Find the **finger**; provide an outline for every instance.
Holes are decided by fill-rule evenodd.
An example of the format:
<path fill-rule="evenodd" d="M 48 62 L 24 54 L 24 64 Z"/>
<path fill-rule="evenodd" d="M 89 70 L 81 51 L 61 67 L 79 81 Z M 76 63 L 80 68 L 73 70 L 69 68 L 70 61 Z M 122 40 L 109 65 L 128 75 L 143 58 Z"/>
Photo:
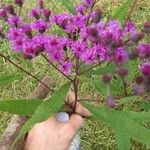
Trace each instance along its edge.
<path fill-rule="evenodd" d="M 80 115 L 84 117 L 88 117 L 92 115 L 90 111 L 85 108 L 85 107 L 80 104 L 82 103 L 77 102 L 76 108 L 75 112 Z M 72 107 L 74 106 L 75 98 L 75 93 L 71 91 L 69 91 L 67 101 Z"/>
<path fill-rule="evenodd" d="M 75 101 L 75 93 L 71 91 L 69 91 L 68 94 L 66 101 L 67 102 L 71 105 L 73 105 Z"/>
<path fill-rule="evenodd" d="M 92 113 L 87 109 L 83 106 L 82 107 L 81 103 L 77 102 L 76 107 L 76 108 L 75 112 L 80 115 L 84 117 L 88 117 L 92 116 Z"/>
<path fill-rule="evenodd" d="M 75 131 L 80 130 L 78 129 L 82 126 L 83 122 L 83 119 L 80 115 L 76 114 L 73 114 L 70 118 L 69 122 L 68 122 L 72 127 Z"/>

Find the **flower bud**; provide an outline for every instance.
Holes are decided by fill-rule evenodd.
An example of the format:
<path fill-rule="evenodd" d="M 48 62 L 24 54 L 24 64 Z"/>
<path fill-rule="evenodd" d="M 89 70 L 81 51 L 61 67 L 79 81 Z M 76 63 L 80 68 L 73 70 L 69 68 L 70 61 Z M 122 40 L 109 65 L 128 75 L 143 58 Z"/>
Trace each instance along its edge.
<path fill-rule="evenodd" d="M 146 63 L 142 64 L 142 66 L 140 68 L 141 71 L 144 76 L 149 77 L 150 77 L 150 63 Z"/>
<path fill-rule="evenodd" d="M 150 22 L 145 22 L 144 25 L 144 30 L 146 33 L 150 33 Z"/>
<path fill-rule="evenodd" d="M 119 68 L 118 70 L 118 74 L 122 77 L 126 77 L 128 74 L 128 70 L 125 68 Z"/>
<path fill-rule="evenodd" d="M 139 49 L 138 48 L 134 48 L 129 55 L 129 58 L 132 60 L 136 59 L 137 57 L 138 59 L 139 53 Z"/>
<path fill-rule="evenodd" d="M 51 13 L 50 9 L 45 9 L 44 8 L 43 13 L 45 17 L 46 21 L 49 21 L 49 16 L 50 18 Z"/>
<path fill-rule="evenodd" d="M 30 38 L 32 38 L 32 30 L 30 26 L 31 25 L 24 25 L 23 28 L 23 30 L 26 36 Z"/>
<path fill-rule="evenodd" d="M 110 108 L 115 108 L 116 106 L 116 102 L 112 96 L 110 96 L 106 98 L 106 105 Z"/>
<path fill-rule="evenodd" d="M 89 28 L 87 29 L 87 33 L 91 36 L 96 37 L 98 36 L 98 32 L 96 28 L 94 27 Z"/>
<path fill-rule="evenodd" d="M 135 84 L 134 85 L 133 83 L 132 88 L 134 92 L 134 94 L 141 96 L 144 94 L 144 88 L 142 86 Z"/>
<path fill-rule="evenodd" d="M 19 6 L 20 7 L 22 7 L 24 1 L 22 0 L 15 0 L 15 4 Z"/>
<path fill-rule="evenodd" d="M 137 84 L 141 84 L 145 81 L 144 80 L 143 76 L 139 75 L 141 76 L 137 76 L 135 80 Z"/>
<path fill-rule="evenodd" d="M 121 39 L 116 39 L 118 40 L 113 40 L 111 44 L 113 48 L 114 47 L 117 48 L 115 47 L 119 47 L 123 46 L 123 40 Z"/>
<path fill-rule="evenodd" d="M 3 18 L 6 22 L 7 20 L 7 9 L 6 8 L 2 8 L 1 10 L 0 8 L 0 18 Z"/>
<path fill-rule="evenodd" d="M 40 12 L 36 9 L 32 9 L 31 13 L 31 17 L 32 16 L 38 20 L 40 17 Z"/>
<path fill-rule="evenodd" d="M 111 75 L 109 74 L 104 74 L 102 77 L 103 82 L 107 84 L 110 83 L 111 79 Z"/>
<path fill-rule="evenodd" d="M 98 10 L 93 11 L 91 14 L 92 21 L 95 23 L 97 23 L 101 20 L 102 16 L 102 11 L 97 9 Z"/>
<path fill-rule="evenodd" d="M 43 0 L 39 0 L 39 4 L 41 10 L 42 9 L 44 8 L 44 1 Z"/>
<path fill-rule="evenodd" d="M 142 32 L 138 33 L 132 33 L 130 36 L 130 40 L 134 42 L 137 42 L 144 38 L 144 33 Z"/>
<path fill-rule="evenodd" d="M 7 7 L 6 5 L 6 9 L 10 14 L 15 16 L 16 14 L 15 15 L 14 7 L 12 5 L 8 5 Z"/>
<path fill-rule="evenodd" d="M 145 43 L 141 44 L 138 46 L 139 52 L 140 57 L 145 58 L 143 59 L 148 58 L 150 57 L 150 44 L 148 43 Z"/>

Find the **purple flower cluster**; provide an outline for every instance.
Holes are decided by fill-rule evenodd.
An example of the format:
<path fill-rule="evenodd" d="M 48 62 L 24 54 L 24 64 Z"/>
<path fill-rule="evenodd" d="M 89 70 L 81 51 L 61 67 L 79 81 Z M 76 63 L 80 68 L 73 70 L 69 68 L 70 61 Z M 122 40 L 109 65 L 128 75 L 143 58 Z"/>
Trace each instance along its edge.
<path fill-rule="evenodd" d="M 139 32 L 136 26 L 133 22 L 127 22 L 123 27 L 118 20 L 103 21 L 102 16 L 102 12 L 99 10 L 91 10 L 95 3 L 94 0 L 83 0 L 83 2 L 76 7 L 76 13 L 74 14 L 64 13 L 52 15 L 49 8 L 45 8 L 43 0 L 39 0 L 39 7 L 32 9 L 29 15 L 34 21 L 30 23 L 23 22 L 21 18 L 15 14 L 13 7 L 5 7 L 0 10 L 0 18 L 2 18 L 6 21 L 9 26 L 9 30 L 7 36 L 10 41 L 12 45 L 13 50 L 23 53 L 23 56 L 28 59 L 31 59 L 37 56 L 41 53 L 46 53 L 49 57 L 49 61 L 55 64 L 64 74 L 69 75 L 73 70 L 75 64 L 74 58 L 78 60 L 80 64 L 92 65 L 96 63 L 105 62 L 113 63 L 115 65 L 117 72 L 120 76 L 124 77 L 128 75 L 128 71 L 125 67 L 125 65 L 129 59 L 133 59 L 138 58 L 144 60 L 150 58 L 150 43 L 140 43 L 140 40 L 144 37 L 143 33 Z M 148 61 L 142 64 L 139 70 L 146 80 L 149 80 L 150 76 L 150 62 Z M 63 30 L 66 36 L 50 35 L 48 31 L 54 26 L 57 26 Z M 144 23 L 144 31 L 148 33 L 150 28 L 149 22 Z M 15 3 L 21 7 L 24 2 L 21 0 L 15 0 Z"/>

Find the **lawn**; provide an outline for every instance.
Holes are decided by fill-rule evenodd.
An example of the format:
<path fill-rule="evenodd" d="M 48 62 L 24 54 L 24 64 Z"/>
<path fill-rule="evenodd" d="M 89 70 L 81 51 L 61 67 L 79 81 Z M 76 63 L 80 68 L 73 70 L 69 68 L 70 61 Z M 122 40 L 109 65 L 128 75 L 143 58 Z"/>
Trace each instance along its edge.
<path fill-rule="evenodd" d="M 117 147 L 114 136 L 110 129 L 101 122 L 92 122 L 86 119 L 83 127 L 81 128 L 80 133 L 82 141 L 81 150 L 117 150 Z M 6 85 L 0 85 L 0 100 L 16 99 L 28 97 L 28 96 L 38 84 L 33 78 L 22 72 L 16 68 L 11 64 L 0 57 L 0 76 L 2 75 L 19 74 L 20 78 L 14 82 L 10 84 Z M 0 51 L 11 57 L 12 60 L 33 74 L 40 79 L 49 74 L 52 80 L 50 86 L 53 93 L 57 88 L 58 90 L 58 86 L 62 85 L 65 81 L 64 76 L 57 74 L 57 71 L 52 68 L 47 63 L 43 58 L 39 56 L 35 59 L 31 61 L 24 60 L 21 55 L 17 54 L 12 51 L 8 42 L 3 39 L 0 43 Z M 147 2 L 150 0 L 139 0 L 136 9 L 132 15 L 131 20 L 135 21 L 139 28 L 144 24 L 142 23 L 150 18 L 150 3 Z M 96 7 L 102 9 L 104 14 L 102 15 L 110 16 L 117 7 L 122 4 L 126 0 L 99 0 Z M 86 97 L 91 96 L 95 99 L 99 99 L 99 93 L 95 92 L 94 88 L 89 82 L 85 82 L 80 85 L 80 96 Z M 46 5 L 50 7 L 54 13 L 65 12 L 65 8 L 58 2 L 59 0 L 46 0 Z M 7 113 L 0 113 L 0 135 L 1 135 L 9 123 L 12 116 Z M 25 0 L 25 4 L 21 13 L 25 17 L 23 18 L 28 20 L 27 13 L 32 7 L 37 5 L 36 0 Z M 138 111 L 142 108 L 138 106 L 141 99 L 136 100 L 132 100 L 125 104 L 125 110 L 134 110 Z M 132 150 L 145 150 L 149 149 L 145 146 L 132 140 Z M 2 0 L 2 4 L 8 3 L 12 3 L 14 0 Z M 81 0 L 72 0 L 76 4 Z M 133 68 L 136 72 L 136 66 L 135 68 L 133 64 Z M 51 32 L 55 33 L 55 29 Z"/>

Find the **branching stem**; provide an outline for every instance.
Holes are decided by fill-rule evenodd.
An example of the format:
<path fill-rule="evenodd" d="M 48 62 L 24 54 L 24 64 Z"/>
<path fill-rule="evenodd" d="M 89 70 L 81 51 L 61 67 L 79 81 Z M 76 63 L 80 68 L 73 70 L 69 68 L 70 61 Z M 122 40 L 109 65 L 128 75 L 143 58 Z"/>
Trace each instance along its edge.
<path fill-rule="evenodd" d="M 19 66 L 15 63 L 9 58 L 1 53 L 0 52 L 0 57 L 1 57 L 8 61 L 20 70 L 28 75 L 32 77 L 43 85 L 50 90 L 50 87 L 49 87 L 39 79 L 35 76 L 33 75 L 32 74 L 21 67 Z"/>
<path fill-rule="evenodd" d="M 72 79 L 62 72 L 51 62 L 49 60 L 44 54 L 40 54 L 42 55 L 44 59 L 46 59 L 48 63 L 60 73 L 64 76 L 69 80 L 72 82 L 74 82 L 73 79 Z"/>

